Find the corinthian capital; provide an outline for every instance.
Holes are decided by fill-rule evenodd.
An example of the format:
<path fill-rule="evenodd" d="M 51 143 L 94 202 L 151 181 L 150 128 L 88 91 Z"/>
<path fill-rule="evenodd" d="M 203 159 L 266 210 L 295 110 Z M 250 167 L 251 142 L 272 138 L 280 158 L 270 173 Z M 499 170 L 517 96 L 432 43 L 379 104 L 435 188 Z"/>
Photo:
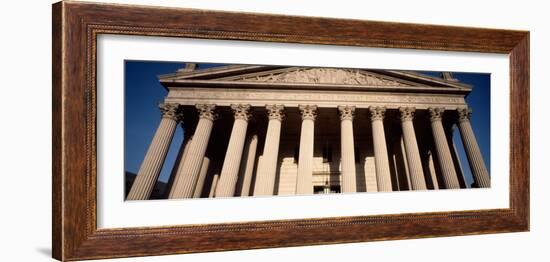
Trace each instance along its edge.
<path fill-rule="evenodd" d="M 249 120 L 251 116 L 250 111 L 250 105 L 246 104 L 247 105 L 239 104 L 233 104 L 232 103 L 231 108 L 233 111 L 235 119 L 242 119 L 246 121 L 248 121 Z"/>
<path fill-rule="evenodd" d="M 159 103 L 159 108 L 161 112 L 163 118 L 167 118 L 172 119 L 176 121 L 180 121 L 184 119 L 182 113 L 179 109 L 179 105 L 174 103 Z"/>
<path fill-rule="evenodd" d="M 430 121 L 434 122 L 435 121 L 440 121 L 442 120 L 442 116 L 445 110 L 444 108 L 439 107 L 433 108 L 432 107 L 428 108 L 428 109 L 430 117 Z"/>
<path fill-rule="evenodd" d="M 466 107 L 460 107 L 458 108 L 457 109 L 459 122 L 465 121 L 469 121 L 472 113 L 472 111 L 470 108 Z"/>
<path fill-rule="evenodd" d="M 338 106 L 338 108 L 341 120 L 353 120 L 355 113 L 355 106 L 349 106 L 345 105 L 347 106 Z"/>
<path fill-rule="evenodd" d="M 384 107 L 378 107 L 380 106 L 372 107 L 372 105 L 369 109 L 371 117 L 371 121 L 382 120 L 383 120 L 385 116 L 386 108 Z"/>
<path fill-rule="evenodd" d="M 315 105 L 299 105 L 299 109 L 302 115 L 302 120 L 310 119 L 311 120 L 315 121 L 317 114 L 317 106 Z"/>
<path fill-rule="evenodd" d="M 217 118 L 217 114 L 215 111 L 216 105 L 212 104 L 197 104 L 196 107 L 199 113 L 199 118 L 204 119 L 214 120 Z"/>
<path fill-rule="evenodd" d="M 282 105 L 278 105 L 274 104 L 272 105 L 266 105 L 266 108 L 268 113 L 268 117 L 271 121 L 272 119 L 282 121 L 284 118 L 284 106 Z"/>
<path fill-rule="evenodd" d="M 401 121 L 412 121 L 414 117 L 415 111 L 416 110 L 415 107 L 401 107 L 399 108 Z"/>

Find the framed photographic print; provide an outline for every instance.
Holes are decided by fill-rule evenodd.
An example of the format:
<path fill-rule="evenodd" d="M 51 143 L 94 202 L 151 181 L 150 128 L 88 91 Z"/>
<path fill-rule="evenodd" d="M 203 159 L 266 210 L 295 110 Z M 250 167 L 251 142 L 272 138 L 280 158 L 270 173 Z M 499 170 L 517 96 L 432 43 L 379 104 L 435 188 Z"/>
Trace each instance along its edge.
<path fill-rule="evenodd" d="M 210 11 L 186 9 L 70 2 L 53 4 L 53 257 L 60 260 L 75 260 L 400 239 L 524 231 L 529 230 L 529 32 L 505 30 Z"/>

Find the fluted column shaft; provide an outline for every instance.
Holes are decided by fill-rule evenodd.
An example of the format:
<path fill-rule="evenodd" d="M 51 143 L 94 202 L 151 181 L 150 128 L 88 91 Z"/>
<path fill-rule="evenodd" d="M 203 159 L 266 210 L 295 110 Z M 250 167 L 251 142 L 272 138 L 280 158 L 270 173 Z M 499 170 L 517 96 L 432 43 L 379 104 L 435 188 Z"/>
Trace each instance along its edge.
<path fill-rule="evenodd" d="M 409 171 L 412 187 L 415 190 L 425 190 L 427 189 L 425 180 L 420 156 L 415 132 L 412 120 L 413 120 L 414 116 L 415 108 L 409 107 L 402 107 L 398 110 L 400 110 L 401 116 L 401 122 L 406 154 Z"/>
<path fill-rule="evenodd" d="M 341 187 L 343 193 L 357 192 L 356 179 L 355 152 L 354 151 L 355 146 L 354 142 L 353 125 L 353 121 L 355 110 L 355 106 L 339 106 L 338 109 L 340 114 L 341 126 L 341 167 L 342 183 Z"/>
<path fill-rule="evenodd" d="M 250 105 L 232 105 L 232 109 L 234 112 L 235 119 L 232 130 L 222 169 L 216 190 L 215 197 L 229 197 L 234 196 L 238 177 L 239 169 L 246 137 L 249 115 Z"/>
<path fill-rule="evenodd" d="M 170 194 L 169 198 L 173 199 L 176 198 L 189 198 L 193 197 L 202 164 L 211 134 L 214 120 L 216 118 L 215 109 L 215 105 L 200 104 L 196 106 L 199 112 L 199 120 L 190 145 L 189 150 L 183 162 L 183 167 L 177 176 L 177 181 L 174 181 L 174 186 Z"/>
<path fill-rule="evenodd" d="M 196 186 L 195 187 L 193 198 L 200 198 L 203 188 L 206 177 L 208 170 L 210 162 L 210 160 L 208 157 L 204 157 L 203 161 L 202 162 L 200 171 Z"/>
<path fill-rule="evenodd" d="M 428 165 L 429 171 L 431 178 L 433 186 L 433 189 L 437 190 L 441 188 L 440 187 L 437 179 L 434 161 L 434 156 L 433 152 L 429 152 L 428 159 Z"/>
<path fill-rule="evenodd" d="M 241 165 L 241 169 L 242 183 L 240 188 L 240 192 L 238 192 L 240 196 L 250 196 L 250 190 L 251 184 L 254 168 L 256 157 L 257 148 L 258 140 L 258 135 L 252 135 L 249 139 L 246 148 L 246 158 L 244 158 Z"/>
<path fill-rule="evenodd" d="M 390 168 L 389 164 L 385 134 L 384 128 L 383 121 L 385 115 L 386 107 L 370 107 L 369 110 L 371 114 L 371 123 L 372 127 L 373 143 L 375 158 L 375 165 L 377 184 L 377 188 L 379 192 L 386 191 L 392 191 L 392 186 Z"/>
<path fill-rule="evenodd" d="M 305 105 L 299 106 L 302 116 L 302 121 L 300 138 L 300 142 L 298 166 L 296 194 L 313 194 L 312 174 L 313 168 L 314 135 L 314 123 L 317 113 L 317 106 L 313 105 Z"/>
<path fill-rule="evenodd" d="M 185 162 L 185 159 L 188 153 L 191 144 L 192 138 L 192 136 L 185 136 L 184 139 L 182 146 L 184 147 L 177 166 L 174 174 L 172 179 L 171 183 L 169 183 L 170 189 L 170 193 L 169 191 L 168 198 L 169 198 L 175 188 L 177 188 L 176 181 L 177 181 L 181 180 L 178 178 L 181 174 L 184 167 L 183 166 Z"/>
<path fill-rule="evenodd" d="M 490 177 L 487 169 L 484 162 L 481 152 L 470 123 L 471 111 L 469 108 L 460 108 L 457 109 L 459 116 L 459 122 L 458 124 L 464 146 L 468 160 L 470 164 L 470 168 L 473 175 L 474 180 L 477 186 L 481 188 L 486 188 L 490 187 Z"/>
<path fill-rule="evenodd" d="M 139 170 L 137 176 L 127 197 L 127 200 L 144 200 L 149 199 L 159 176 L 175 131 L 179 117 L 178 106 L 175 104 L 160 104 L 159 106 L 162 113 L 162 118 L 155 134 Z"/>
<path fill-rule="evenodd" d="M 404 167 L 404 173 L 407 183 L 407 190 L 413 190 L 411 179 L 410 171 L 408 163 L 407 158 L 405 147 L 405 144 L 404 139 L 402 134 L 401 137 L 399 139 L 399 146 L 400 155 L 403 161 Z"/>
<path fill-rule="evenodd" d="M 215 174 L 213 177 L 210 190 L 209 194 L 209 198 L 213 198 L 215 196 L 215 192 L 218 180 L 219 180 L 219 174 Z"/>
<path fill-rule="evenodd" d="M 267 105 L 268 114 L 269 120 L 261 163 L 261 168 L 258 168 L 254 191 L 254 196 L 269 195 L 274 195 L 276 174 L 280 140 L 281 126 L 284 115 L 284 107 L 281 105 Z"/>
<path fill-rule="evenodd" d="M 445 188 L 450 189 L 456 189 L 460 188 L 460 186 L 452 157 L 450 151 L 445 133 L 442 122 L 442 116 L 444 112 L 444 108 L 429 108 L 428 110 L 430 114 L 431 127 L 432 129 L 438 159 L 443 177 Z"/>

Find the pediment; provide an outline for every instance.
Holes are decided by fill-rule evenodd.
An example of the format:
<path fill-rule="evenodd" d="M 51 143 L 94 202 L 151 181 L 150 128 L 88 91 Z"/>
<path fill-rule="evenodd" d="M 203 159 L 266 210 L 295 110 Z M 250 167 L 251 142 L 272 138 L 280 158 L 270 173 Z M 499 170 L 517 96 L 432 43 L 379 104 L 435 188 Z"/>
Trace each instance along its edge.
<path fill-rule="evenodd" d="M 298 86 L 332 86 L 336 88 L 340 86 L 363 88 L 374 88 L 378 87 L 391 88 L 456 88 L 460 90 L 471 90 L 471 86 L 452 80 L 427 75 L 412 71 L 382 70 L 339 68 L 309 67 L 267 66 L 249 65 L 226 65 L 215 67 L 195 70 L 194 68 L 183 68 L 175 73 L 159 76 L 161 83 L 167 86 L 172 85 L 249 85 L 287 86 L 292 88 L 294 83 Z"/>
<path fill-rule="evenodd" d="M 233 81 L 252 82 L 281 83 L 321 84 L 334 84 L 357 85 L 380 86 L 412 86 L 409 84 L 391 79 L 385 78 L 379 75 L 362 70 L 348 69 L 320 68 L 293 68 L 293 69 L 280 72 L 271 72 L 264 74 L 249 75 L 232 79 Z"/>

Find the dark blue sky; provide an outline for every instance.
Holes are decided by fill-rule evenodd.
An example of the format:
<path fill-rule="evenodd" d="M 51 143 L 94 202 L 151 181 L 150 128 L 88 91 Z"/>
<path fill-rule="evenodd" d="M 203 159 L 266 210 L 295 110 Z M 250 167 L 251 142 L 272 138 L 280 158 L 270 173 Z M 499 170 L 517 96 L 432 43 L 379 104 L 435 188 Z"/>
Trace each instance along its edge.
<path fill-rule="evenodd" d="M 125 170 L 130 172 L 137 173 L 160 120 L 160 112 L 157 105 L 162 102 L 167 93 L 158 80 L 158 75 L 172 73 L 185 66 L 184 62 L 159 62 L 137 61 L 125 61 L 125 131 L 124 152 Z M 487 167 L 490 172 L 490 75 L 473 73 L 454 73 L 455 78 L 474 87 L 466 101 L 473 111 L 471 122 Z M 172 144 L 160 176 L 160 180 L 167 181 L 175 160 L 179 146 L 183 139 L 183 132 L 181 128 L 177 128 Z M 458 151 L 468 184 L 472 183 L 471 175 L 458 130 L 455 130 L 454 140 Z M 218 66 L 221 64 L 200 64 L 199 68 Z M 439 76 L 439 72 L 422 72 L 430 75 Z"/>

